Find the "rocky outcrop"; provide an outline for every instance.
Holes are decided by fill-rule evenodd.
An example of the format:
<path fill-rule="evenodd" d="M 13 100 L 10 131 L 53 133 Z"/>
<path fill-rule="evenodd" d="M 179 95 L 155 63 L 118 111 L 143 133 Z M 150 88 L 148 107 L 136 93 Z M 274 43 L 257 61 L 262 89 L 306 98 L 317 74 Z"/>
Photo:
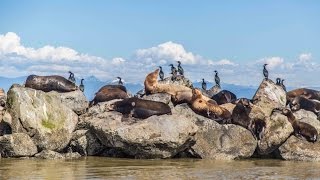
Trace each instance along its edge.
<path fill-rule="evenodd" d="M 257 145 L 257 141 L 256 140 L 251 133 L 251 132 L 246 129 L 239 126 L 233 125 L 221 125 L 213 121 L 207 120 L 201 122 L 197 122 L 200 128 L 195 136 L 195 144 L 190 148 L 194 155 L 203 159 L 211 159 L 228 160 L 233 159 L 246 158 L 251 157 L 255 150 Z"/>
<path fill-rule="evenodd" d="M 166 93 L 156 93 L 158 94 L 153 94 L 144 96 L 140 99 L 150 100 L 153 101 L 162 102 L 166 104 L 169 104 L 171 101 L 171 95 Z"/>
<path fill-rule="evenodd" d="M 57 152 L 49 150 L 44 150 L 34 156 L 37 158 L 42 159 L 76 159 L 81 157 L 82 156 L 78 153 L 67 153 L 61 154 Z"/>
<path fill-rule="evenodd" d="M 257 152 L 261 155 L 266 155 L 271 153 L 278 148 L 281 144 L 285 142 L 293 132 L 293 128 L 291 124 L 287 119 L 287 117 L 277 112 L 273 112 L 275 113 L 272 113 L 271 117 L 266 118 L 266 127 L 263 133 L 262 139 L 258 141 L 258 145 Z"/>
<path fill-rule="evenodd" d="M 92 156 L 97 155 L 102 152 L 105 148 L 104 147 L 95 135 L 89 130 L 78 130 L 73 133 L 73 136 L 70 143 L 70 146 L 73 152 L 77 152 L 83 156 Z"/>
<path fill-rule="evenodd" d="M 178 109 L 173 112 L 173 115 L 152 116 L 143 120 L 132 118 L 123 118 L 122 114 L 115 112 L 109 112 L 100 107 L 93 107 L 89 109 L 88 116 L 83 115 L 84 120 L 89 124 L 90 128 L 100 140 L 104 146 L 111 148 L 120 149 L 128 155 L 137 158 L 169 158 L 174 156 L 179 152 L 183 151 L 190 146 L 193 141 L 193 137 L 197 130 L 195 123 L 197 116 L 187 107 L 175 107 Z M 99 111 L 99 113 L 93 113 Z M 181 113 L 186 111 L 186 113 Z"/>
<path fill-rule="evenodd" d="M 256 106 L 260 107 L 264 115 L 264 116 L 268 117 L 272 114 L 271 113 L 274 108 L 284 108 L 286 105 L 286 93 L 281 86 L 276 85 L 275 83 L 270 80 L 263 80 L 255 94 L 253 98 L 252 98 L 254 102 L 253 102 Z"/>
<path fill-rule="evenodd" d="M 179 75 L 178 75 L 175 81 L 172 81 L 172 77 L 171 76 L 166 78 L 163 80 L 158 81 L 159 84 L 166 84 L 181 85 L 191 88 L 193 87 L 193 85 L 191 81 L 187 78 L 183 76 Z"/>
<path fill-rule="evenodd" d="M 286 160 L 303 161 L 320 161 L 320 142 L 318 141 L 314 143 L 306 141 L 306 140 L 295 137 L 296 136 L 291 136 L 281 147 L 280 145 L 279 152 L 281 157 Z"/>
<path fill-rule="evenodd" d="M 25 133 L 29 135 L 40 151 L 45 149 L 59 151 L 65 148 L 68 144 L 78 121 L 78 117 L 70 108 L 63 104 L 62 104 L 59 96 L 53 93 L 46 93 L 42 91 L 26 88 L 19 86 L 14 86 L 9 90 L 7 99 L 8 111 L 12 117 L 12 121 L 10 125 L 13 133 Z"/>
<path fill-rule="evenodd" d="M 23 133 L 15 133 L 8 135 L 0 136 L 0 153 L 2 157 L 15 157 L 32 156 L 37 153 L 37 148 L 36 146 L 28 135 Z"/>
<path fill-rule="evenodd" d="M 89 104 L 83 92 L 79 90 L 77 90 L 75 91 L 63 93 L 59 93 L 55 91 L 52 91 L 47 94 L 51 94 L 54 96 L 60 97 L 62 104 L 63 104 L 74 111 L 76 114 L 80 115 L 86 112 L 87 107 L 88 109 Z"/>

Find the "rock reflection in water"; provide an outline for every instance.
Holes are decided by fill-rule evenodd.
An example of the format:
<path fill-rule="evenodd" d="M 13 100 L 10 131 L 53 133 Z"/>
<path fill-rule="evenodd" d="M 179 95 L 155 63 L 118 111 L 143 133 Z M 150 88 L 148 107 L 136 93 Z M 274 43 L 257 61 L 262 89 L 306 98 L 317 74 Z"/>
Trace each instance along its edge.
<path fill-rule="evenodd" d="M 31 179 L 110 179 L 153 179 L 158 178 L 163 179 L 250 179 L 260 178 L 262 179 L 287 178 L 297 178 L 301 179 L 310 178 L 319 178 L 320 176 L 317 169 L 320 169 L 320 163 L 312 162 L 299 162 L 275 160 L 258 160 L 222 161 L 190 159 L 156 160 L 142 160 L 120 159 L 114 159 L 99 157 L 90 157 L 68 161 L 64 160 L 49 160 L 27 159 L 0 159 L 0 179 Z"/>

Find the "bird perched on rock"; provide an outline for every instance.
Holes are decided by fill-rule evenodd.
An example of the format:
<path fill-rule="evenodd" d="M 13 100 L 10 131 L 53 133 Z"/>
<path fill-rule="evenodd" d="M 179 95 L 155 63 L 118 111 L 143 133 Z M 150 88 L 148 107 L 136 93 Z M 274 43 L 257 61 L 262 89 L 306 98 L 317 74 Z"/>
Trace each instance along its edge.
<path fill-rule="evenodd" d="M 269 64 L 264 64 L 263 67 L 263 74 L 266 80 L 268 80 L 268 69 L 267 71 L 266 66 Z"/>
<path fill-rule="evenodd" d="M 284 79 L 282 79 L 281 82 L 281 86 L 284 90 L 285 92 L 286 90 L 286 88 L 284 84 Z"/>
<path fill-rule="evenodd" d="M 182 67 L 181 66 L 181 62 L 180 61 L 176 61 L 178 62 L 178 70 L 179 74 L 183 76 L 184 75 L 184 71 Z"/>
<path fill-rule="evenodd" d="M 116 77 L 119 79 L 118 84 L 119 85 L 123 85 L 122 78 L 120 77 Z"/>
<path fill-rule="evenodd" d="M 204 79 L 202 79 L 202 89 L 205 90 L 207 89 L 207 85 Z"/>
<path fill-rule="evenodd" d="M 214 73 L 215 71 L 215 82 L 218 87 L 220 87 L 220 79 L 218 75 L 218 71 L 215 70 Z"/>
<path fill-rule="evenodd" d="M 160 69 L 159 74 L 160 79 L 163 80 L 164 78 L 164 71 L 163 73 L 162 68 L 163 67 L 159 66 Z"/>
<path fill-rule="evenodd" d="M 81 79 L 81 84 L 80 82 L 79 88 L 83 93 L 84 91 L 84 84 L 83 83 L 84 79 Z"/>
<path fill-rule="evenodd" d="M 168 65 L 171 66 L 171 73 L 169 74 L 172 74 L 172 79 L 171 77 L 172 81 L 176 80 L 177 76 L 177 70 L 173 65 L 173 64 Z"/>
<path fill-rule="evenodd" d="M 281 85 L 281 79 L 280 78 L 276 78 L 276 85 L 282 86 Z"/>
<path fill-rule="evenodd" d="M 68 80 L 74 83 L 76 82 L 74 75 L 74 72 L 73 74 L 70 70 L 69 73 L 70 74 Z"/>

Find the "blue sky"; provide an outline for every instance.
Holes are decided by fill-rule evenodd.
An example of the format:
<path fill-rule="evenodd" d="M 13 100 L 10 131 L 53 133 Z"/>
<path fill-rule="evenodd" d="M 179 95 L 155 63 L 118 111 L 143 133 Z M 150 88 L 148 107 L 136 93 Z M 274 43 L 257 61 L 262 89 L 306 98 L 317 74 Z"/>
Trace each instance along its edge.
<path fill-rule="evenodd" d="M 182 60 L 191 80 L 199 80 L 203 77 L 213 82 L 213 70 L 217 69 L 226 83 L 257 85 L 261 79 L 261 64 L 267 62 L 271 64 L 270 69 L 272 78 L 280 76 L 286 79 L 289 85 L 300 86 L 316 86 L 320 83 L 317 79 L 320 53 L 320 1 L 314 1 L 203 1 L 171 1 L 167 0 L 157 1 L 143 0 L 129 1 L 39 1 L 30 1 L 2 0 L 0 4 L 0 39 L 0 60 L 2 68 L 0 72 L 0 76 L 18 76 L 32 73 L 43 74 L 55 73 L 60 74 L 70 69 L 80 76 L 94 75 L 102 79 L 112 79 L 120 74 L 128 81 L 142 81 L 146 73 L 160 65 L 164 66 L 176 60 Z M 8 42 L 13 43 L 15 47 L 8 48 Z M 15 34 L 8 35 L 8 31 Z"/>

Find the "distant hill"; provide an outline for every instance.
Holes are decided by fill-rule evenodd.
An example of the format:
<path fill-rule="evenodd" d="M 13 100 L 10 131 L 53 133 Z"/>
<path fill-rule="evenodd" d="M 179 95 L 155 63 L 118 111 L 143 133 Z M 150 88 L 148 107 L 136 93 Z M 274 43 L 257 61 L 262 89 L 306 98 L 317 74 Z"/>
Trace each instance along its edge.
<path fill-rule="evenodd" d="M 88 100 L 92 100 L 94 96 L 94 95 L 98 90 L 100 88 L 105 85 L 110 84 L 114 84 L 114 82 L 109 81 L 105 81 L 105 82 L 100 80 L 94 76 L 90 76 L 84 80 L 85 88 L 85 94 Z M 222 84 L 222 89 L 228 90 L 236 94 L 238 98 L 243 97 L 248 98 L 252 98 L 256 91 L 258 87 L 252 86 L 245 86 L 230 84 Z M 7 92 L 11 85 L 16 83 L 19 84 L 24 84 L 25 80 L 26 80 L 26 76 L 22 77 L 10 78 L 4 77 L 0 77 L 0 87 L 4 89 Z M 137 83 L 125 83 L 125 85 L 130 93 L 133 94 L 137 93 L 140 90 L 144 87 L 142 83 L 141 84 Z M 194 87 L 202 88 L 201 87 L 201 82 L 194 82 Z M 213 83 L 209 82 L 207 82 L 207 87 L 209 88 L 213 86 Z M 320 90 L 320 87 L 309 87 L 312 89 Z M 294 87 L 287 87 L 288 90 L 296 89 Z M 80 79 L 76 79 L 77 84 L 80 84 Z"/>

